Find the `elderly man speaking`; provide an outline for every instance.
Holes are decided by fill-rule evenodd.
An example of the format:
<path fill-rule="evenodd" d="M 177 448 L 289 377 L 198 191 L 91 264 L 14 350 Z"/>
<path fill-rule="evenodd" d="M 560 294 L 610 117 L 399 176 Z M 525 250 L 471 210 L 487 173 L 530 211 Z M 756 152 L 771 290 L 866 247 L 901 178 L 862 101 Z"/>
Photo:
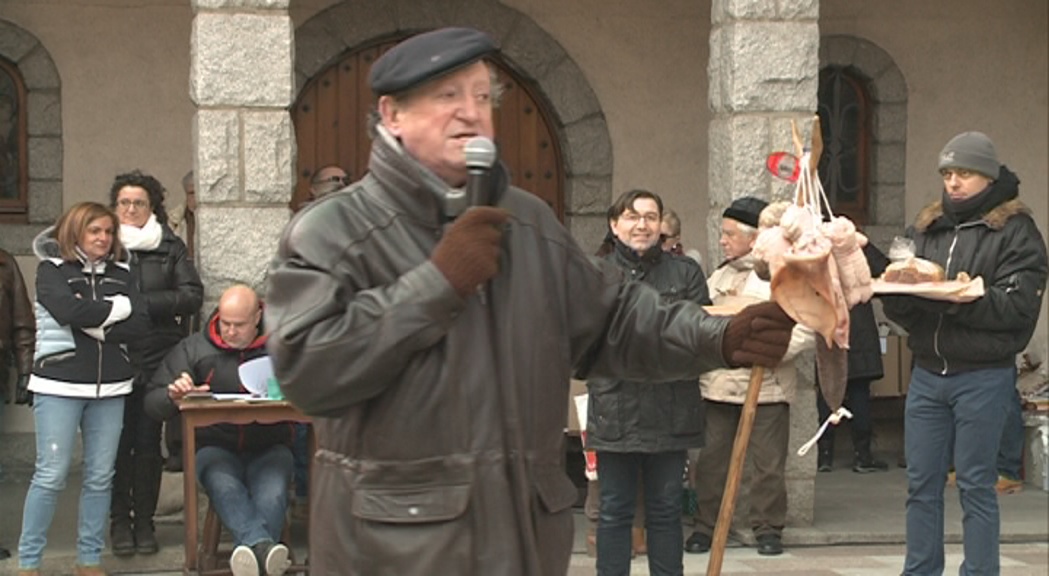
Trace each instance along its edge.
<path fill-rule="evenodd" d="M 655 289 L 624 280 L 613 264 L 592 262 L 541 199 L 509 185 L 506 168 L 496 162 L 471 207 L 459 211 L 468 177 L 464 147 L 472 137 L 493 137 L 493 106 L 499 93 L 489 59 L 497 50 L 488 35 L 472 29 L 448 28 L 417 35 L 392 48 L 372 65 L 370 78 L 378 109 L 368 174 L 345 191 L 303 208 L 285 230 L 269 279 L 267 326 L 272 329 L 268 344 L 285 396 L 314 418 L 319 448 L 313 460 L 310 573 L 325 575 L 565 575 L 572 546 L 575 488 L 564 471 L 563 454 L 569 380 L 572 373 L 654 381 L 694 378 L 704 371 L 729 365 L 775 365 L 786 350 L 792 323 L 777 305 L 763 302 L 731 318 L 709 316 L 694 301 L 663 304 Z"/>

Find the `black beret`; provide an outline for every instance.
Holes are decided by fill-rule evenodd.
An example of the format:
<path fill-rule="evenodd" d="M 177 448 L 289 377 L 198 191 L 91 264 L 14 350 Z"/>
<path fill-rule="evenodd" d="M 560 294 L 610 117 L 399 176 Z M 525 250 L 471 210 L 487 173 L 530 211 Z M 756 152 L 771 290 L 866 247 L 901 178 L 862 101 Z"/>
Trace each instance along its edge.
<path fill-rule="evenodd" d="M 723 217 L 733 219 L 756 228 L 758 227 L 759 218 L 762 211 L 768 204 L 766 201 L 752 196 L 746 196 L 734 200 L 730 206 L 724 210 Z"/>
<path fill-rule="evenodd" d="M 371 68 L 369 80 L 372 91 L 378 96 L 403 92 L 439 76 L 471 63 L 497 50 L 495 43 L 486 33 L 470 28 L 443 28 L 411 37 L 401 42 L 382 55 Z"/>

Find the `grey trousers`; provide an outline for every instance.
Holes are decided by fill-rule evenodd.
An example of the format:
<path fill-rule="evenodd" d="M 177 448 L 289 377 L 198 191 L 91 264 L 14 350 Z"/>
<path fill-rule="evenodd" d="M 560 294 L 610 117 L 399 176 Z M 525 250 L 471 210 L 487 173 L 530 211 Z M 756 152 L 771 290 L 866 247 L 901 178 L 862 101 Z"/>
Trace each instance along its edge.
<path fill-rule="evenodd" d="M 788 452 L 789 426 L 789 403 L 758 405 L 746 458 L 754 465 L 742 480 L 749 489 L 749 522 L 755 536 L 772 533 L 782 534 L 787 512 L 787 497 L 785 477 L 785 468 Z M 706 401 L 706 441 L 693 466 L 697 499 L 696 531 L 709 535 L 713 535 L 727 478 L 734 440 L 742 410 L 742 405 Z"/>

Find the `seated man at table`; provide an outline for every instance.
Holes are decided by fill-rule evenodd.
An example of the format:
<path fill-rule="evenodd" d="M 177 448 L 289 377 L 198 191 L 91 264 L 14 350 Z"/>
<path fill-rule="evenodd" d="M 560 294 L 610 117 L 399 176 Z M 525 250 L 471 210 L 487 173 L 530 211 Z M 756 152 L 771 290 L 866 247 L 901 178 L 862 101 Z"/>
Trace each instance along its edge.
<path fill-rule="evenodd" d="M 288 567 L 288 548 L 279 541 L 288 504 L 288 492 L 293 470 L 293 456 L 290 448 L 293 429 L 289 423 L 240 425 L 216 424 L 196 431 L 196 462 L 197 476 L 222 522 L 233 535 L 236 546 L 229 561 L 234 576 L 281 576 Z M 245 393 L 237 371 L 240 364 L 266 355 L 265 336 L 261 325 L 262 303 L 252 288 L 235 284 L 222 294 L 218 307 L 201 331 L 186 338 L 169 353 L 152 379 L 145 408 L 154 418 L 165 419 L 178 414 L 178 403 L 190 392 Z"/>

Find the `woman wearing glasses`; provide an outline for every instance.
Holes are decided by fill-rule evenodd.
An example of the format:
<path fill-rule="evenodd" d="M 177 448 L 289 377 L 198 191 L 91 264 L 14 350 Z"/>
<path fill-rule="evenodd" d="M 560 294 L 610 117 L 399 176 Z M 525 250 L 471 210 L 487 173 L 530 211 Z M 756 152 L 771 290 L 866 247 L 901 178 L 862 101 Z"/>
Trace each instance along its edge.
<path fill-rule="evenodd" d="M 147 416 L 143 408 L 145 389 L 153 373 L 169 350 L 187 334 L 189 318 L 198 312 L 202 302 L 202 284 L 184 243 L 170 228 L 164 204 L 165 189 L 156 178 L 136 170 L 116 177 L 110 189 L 110 203 L 119 218 L 119 238 L 131 255 L 131 272 L 148 312 L 151 327 L 144 337 L 131 343 L 128 350 L 135 373 L 133 391 L 126 399 L 122 432 L 117 456 L 110 513 L 111 547 L 116 556 L 156 553 L 159 548 L 154 531 L 153 518 L 158 499 L 163 463 L 160 444 L 162 423 Z"/>

